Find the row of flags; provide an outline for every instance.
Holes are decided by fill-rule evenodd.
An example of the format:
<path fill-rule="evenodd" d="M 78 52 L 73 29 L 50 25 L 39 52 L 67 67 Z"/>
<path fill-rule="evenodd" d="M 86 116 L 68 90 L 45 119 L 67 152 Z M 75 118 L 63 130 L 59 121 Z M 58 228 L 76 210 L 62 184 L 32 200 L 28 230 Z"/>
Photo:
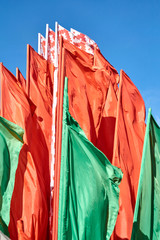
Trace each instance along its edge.
<path fill-rule="evenodd" d="M 125 72 L 121 70 L 119 75 L 116 69 L 105 59 L 96 43 L 87 36 L 73 29 L 69 31 L 56 23 L 54 31 L 46 24 L 46 38 L 38 33 L 38 53 L 29 45 L 27 45 L 27 64 L 26 81 L 17 67 L 15 77 L 1 62 L 0 67 L 1 97 L 0 138 L 1 143 L 0 156 L 0 238 L 18 240 L 66 240 L 75 239 L 86 240 L 91 239 L 122 240 L 149 239 L 158 240 L 160 235 L 159 201 L 160 191 L 159 167 L 160 157 L 160 130 L 149 110 L 147 125 L 145 123 L 145 104 L 139 91 Z"/>

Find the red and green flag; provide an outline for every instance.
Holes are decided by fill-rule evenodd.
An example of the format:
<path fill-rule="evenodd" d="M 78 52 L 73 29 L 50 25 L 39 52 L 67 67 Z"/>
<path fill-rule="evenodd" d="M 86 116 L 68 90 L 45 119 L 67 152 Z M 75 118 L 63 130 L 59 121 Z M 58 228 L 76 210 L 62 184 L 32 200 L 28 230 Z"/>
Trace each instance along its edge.
<path fill-rule="evenodd" d="M 71 116 L 69 112 L 68 93 L 67 86 L 68 82 L 66 77 L 65 83 L 63 109 L 62 136 L 61 167 L 60 178 L 59 203 L 58 232 L 58 240 L 83 239 L 101 240 L 102 239 L 110 239 L 117 217 L 119 206 L 118 202 L 119 198 L 119 190 L 118 186 L 121 180 L 122 176 L 121 170 L 111 165 L 109 161 L 102 152 L 101 152 L 87 139 L 85 134 L 77 122 Z"/>
<path fill-rule="evenodd" d="M 44 238 L 48 239 L 48 221 L 49 205 L 50 189 L 49 184 L 50 180 L 49 161 L 49 153 L 43 132 L 41 128 L 39 119 L 35 112 L 35 106 L 25 93 L 23 89 L 11 72 L 10 72 L 0 63 L 1 77 L 1 88 L 2 110 L 1 115 L 8 120 L 17 124 L 24 129 L 24 144 L 19 155 L 19 161 L 15 177 L 15 182 L 11 201 L 10 214 L 10 220 L 8 228 L 11 240 L 23 239 L 22 236 L 26 235 L 31 239 L 35 239 L 39 240 Z"/>

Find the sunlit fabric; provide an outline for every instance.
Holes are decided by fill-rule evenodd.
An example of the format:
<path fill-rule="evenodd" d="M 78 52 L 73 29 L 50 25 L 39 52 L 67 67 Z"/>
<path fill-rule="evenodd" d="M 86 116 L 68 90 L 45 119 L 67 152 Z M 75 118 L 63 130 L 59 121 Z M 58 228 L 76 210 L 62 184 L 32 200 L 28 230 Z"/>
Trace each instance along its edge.
<path fill-rule="evenodd" d="M 0 118 L 0 229 L 4 234 L 9 236 L 8 226 L 10 221 L 10 209 L 11 199 L 13 191 L 15 180 L 15 174 L 17 169 L 19 156 L 19 153 L 22 147 L 23 143 L 23 134 L 24 132 L 22 128 L 15 124 L 1 117 Z"/>
<path fill-rule="evenodd" d="M 137 198 L 135 210 L 134 215 L 133 227 L 132 232 L 132 240 L 137 240 L 141 239 L 146 240 L 159 240 L 160 236 L 160 128 L 155 121 L 151 114 L 151 111 L 149 111 L 147 124 L 144 145 L 143 152 L 141 169 L 139 182 Z"/>
<path fill-rule="evenodd" d="M 113 159 L 112 164 L 118 167 L 122 170 L 123 174 L 123 178 L 120 185 L 120 193 L 119 202 L 120 206 L 115 228 L 114 232 L 112 236 L 114 240 L 119 240 L 126 239 L 130 240 L 131 236 L 133 217 L 136 199 L 141 162 L 142 153 L 145 131 L 145 107 L 144 102 L 141 95 L 136 87 L 127 75 L 121 69 L 120 82 L 118 101 L 118 105 L 115 134 L 114 145 Z"/>
<path fill-rule="evenodd" d="M 18 81 L 12 73 L 6 68 L 1 63 L 1 116 L 5 118 L 10 121 L 14 122 L 15 123 L 24 129 L 27 124 L 28 118 L 30 118 L 33 114 L 35 110 L 35 108 L 34 104 L 30 102 L 30 104 L 29 105 L 29 100 L 27 97 Z"/>
<path fill-rule="evenodd" d="M 43 132 L 45 139 L 49 152 L 49 162 L 51 162 L 51 157 L 52 159 L 51 153 L 52 123 L 52 111 L 53 93 L 53 89 L 54 69 L 54 65 L 50 63 L 47 61 L 35 51 L 34 50 L 30 45 L 29 48 L 29 55 L 27 56 L 29 64 L 29 77 L 27 81 L 28 81 L 28 88 L 27 92 L 29 97 L 35 105 L 36 106 L 36 110 L 37 120 Z"/>
<path fill-rule="evenodd" d="M 94 240 L 109 239 L 114 228 L 114 227 L 118 212 L 118 202 L 119 190 L 118 186 L 122 176 L 121 170 L 111 165 L 111 164 L 104 154 L 97 149 L 86 137 L 83 131 L 75 120 L 71 116 L 68 110 L 68 106 L 67 79 L 66 77 L 64 94 L 63 113 L 62 145 L 60 182 L 59 209 L 58 234 L 58 240 L 74 240 L 78 239 L 85 240 L 92 239 Z"/>
<path fill-rule="evenodd" d="M 2 116 L 15 123 L 15 121 L 19 125 L 24 128 L 24 144 L 19 155 L 19 162 L 16 174 L 15 181 L 11 203 L 10 215 L 9 232 L 12 240 L 17 240 L 20 235 L 25 235 L 32 240 L 47 239 L 48 237 L 48 222 L 49 210 L 50 188 L 49 154 L 49 152 L 44 135 L 35 112 L 35 106 L 25 93 L 22 87 L 17 83 L 17 79 L 2 65 L 1 67 L 2 83 L 2 99 L 3 107 Z M 20 231 L 18 230 L 20 226 L 23 226 Z M 22 223 L 18 225 L 19 221 Z"/>
<path fill-rule="evenodd" d="M 94 63 L 94 56 L 85 52 L 74 46 L 68 42 L 64 41 L 63 46 L 65 49 L 65 58 L 64 62 L 65 74 L 68 78 L 69 109 L 72 116 L 78 122 L 80 126 L 84 131 L 87 137 L 94 145 L 102 150 L 111 162 L 113 151 L 113 142 L 117 104 L 116 93 L 113 86 L 117 84 L 116 80 L 118 77 L 118 73 L 101 55 L 97 53 L 95 57 L 97 66 Z M 104 131 L 108 135 L 104 137 Z"/>
<path fill-rule="evenodd" d="M 16 77 L 18 82 L 24 91 L 26 91 L 26 81 L 19 69 L 17 67 L 16 72 L 17 70 L 16 75 Z"/>

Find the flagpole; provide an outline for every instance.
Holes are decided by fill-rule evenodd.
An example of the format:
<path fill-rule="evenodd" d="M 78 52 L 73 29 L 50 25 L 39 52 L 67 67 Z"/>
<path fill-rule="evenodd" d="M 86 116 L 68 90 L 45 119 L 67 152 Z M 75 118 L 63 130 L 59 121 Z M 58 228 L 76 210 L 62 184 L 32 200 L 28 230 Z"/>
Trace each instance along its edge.
<path fill-rule="evenodd" d="M 27 46 L 27 64 L 26 79 L 26 92 L 29 98 L 30 96 L 30 47 L 28 43 Z"/>
<path fill-rule="evenodd" d="M 48 57 L 48 40 L 49 28 L 49 24 L 46 24 L 46 40 L 45 53 L 45 58 L 47 61 Z"/>
<path fill-rule="evenodd" d="M 63 110 L 63 102 L 64 84 L 64 78 L 65 80 L 64 71 L 64 62 L 65 50 L 64 48 L 60 48 L 62 49 L 62 52 L 61 57 L 62 55 L 61 64 L 61 68 L 60 81 L 58 95 L 58 99 L 57 108 L 59 109 L 59 113 L 57 114 L 58 120 L 58 126 L 57 146 L 57 182 L 57 186 L 56 203 L 56 207 L 55 212 L 56 210 L 55 227 L 55 239 L 53 240 L 57 240 L 58 236 L 58 223 L 59 205 L 59 190 L 60 180 L 61 162 L 61 152 L 62 144 L 61 146 L 62 138 L 62 128 Z M 62 41 L 62 36 L 61 39 Z"/>
<path fill-rule="evenodd" d="M 51 188 L 54 187 L 54 182 L 53 180 L 54 176 L 54 172 L 55 154 L 55 131 L 56 113 L 57 99 L 58 81 L 58 24 L 56 21 L 55 26 L 55 63 L 54 80 L 53 95 L 53 99 L 52 114 L 53 118 L 52 129 L 52 144 L 51 151 L 52 155 L 51 168 Z"/>
<path fill-rule="evenodd" d="M 52 240 L 57 240 L 58 232 L 58 220 L 59 200 L 59 189 L 60 175 L 61 155 L 61 145 L 62 125 L 62 119 L 63 101 L 63 97 L 64 77 L 64 49 L 62 49 L 63 42 L 61 36 L 60 41 L 60 47 L 59 60 L 58 64 L 59 64 L 58 84 L 57 101 L 56 128 L 56 143 L 55 162 L 55 179 L 54 190 L 54 194 L 53 217 L 53 233 Z M 62 73 L 59 72 L 63 71 L 62 72 Z"/>
<path fill-rule="evenodd" d="M 19 82 L 19 70 L 17 66 L 16 68 L 16 77 Z"/>
<path fill-rule="evenodd" d="M 41 35 L 42 34 L 38 33 L 38 54 L 41 55 Z"/>
<path fill-rule="evenodd" d="M 59 23 L 55 22 L 55 64 L 54 77 L 53 96 L 52 116 L 52 137 L 51 152 L 52 156 L 51 163 L 51 170 L 50 177 L 51 175 L 50 186 L 51 193 L 50 200 L 50 215 L 51 217 L 52 219 L 52 213 L 53 211 L 53 225 L 51 229 L 53 228 L 53 230 L 51 230 L 52 239 L 55 239 L 54 229 L 55 219 L 55 215 L 54 208 L 55 210 L 55 205 L 56 179 L 56 172 L 54 168 L 56 168 L 56 118 L 57 112 L 56 114 L 57 104 L 57 100 L 58 82 L 58 24 Z M 52 199 L 54 199 L 53 204 L 52 206 Z M 53 194 L 53 188 L 54 190 L 54 197 Z M 50 224 L 52 223 L 51 219 L 50 220 Z"/>

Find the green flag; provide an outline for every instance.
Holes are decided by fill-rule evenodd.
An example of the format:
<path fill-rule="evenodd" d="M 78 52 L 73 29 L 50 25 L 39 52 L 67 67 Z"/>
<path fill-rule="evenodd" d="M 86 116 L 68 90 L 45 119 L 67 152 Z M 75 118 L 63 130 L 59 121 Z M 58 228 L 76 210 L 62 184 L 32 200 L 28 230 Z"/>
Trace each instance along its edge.
<path fill-rule="evenodd" d="M 87 139 L 83 131 L 75 120 L 70 116 L 68 109 L 67 79 L 66 78 L 64 92 L 63 115 L 62 141 L 61 164 L 59 201 L 58 235 L 58 240 L 87 240 L 91 239 L 93 240 L 110 239 L 110 237 L 114 228 L 118 212 L 119 206 L 118 202 L 119 196 L 119 190 L 118 186 L 121 180 L 122 176 L 121 170 L 111 165 L 109 161 L 102 152 L 101 152 L 89 141 Z"/>
<path fill-rule="evenodd" d="M 160 128 L 155 121 L 151 114 L 151 110 L 149 110 L 148 118 L 143 150 L 142 162 L 139 183 L 137 197 L 134 215 L 132 234 L 131 240 L 137 240 L 141 239 L 146 240 L 160 240 Z"/>
<path fill-rule="evenodd" d="M 18 159 L 20 150 L 23 144 L 23 129 L 18 126 L 15 124 L 1 117 L 0 118 L 0 230 L 5 234 L 9 236 L 8 229 L 8 227 L 10 219 L 10 204 L 14 186 L 15 179 L 15 175 L 18 164 Z"/>

